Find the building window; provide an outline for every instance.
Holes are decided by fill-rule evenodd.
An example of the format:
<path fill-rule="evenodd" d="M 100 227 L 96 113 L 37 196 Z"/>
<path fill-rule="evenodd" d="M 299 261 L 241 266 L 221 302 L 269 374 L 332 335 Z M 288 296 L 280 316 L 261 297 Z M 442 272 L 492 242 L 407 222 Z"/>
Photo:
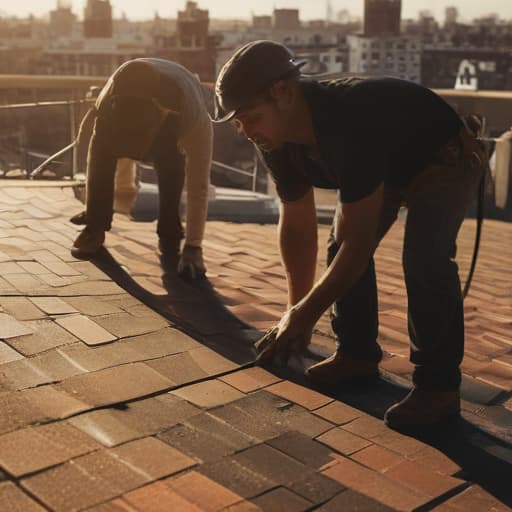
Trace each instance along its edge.
<path fill-rule="evenodd" d="M 181 47 L 191 47 L 192 45 L 192 38 L 190 37 L 182 36 L 181 39 L 180 44 L 181 42 Z"/>
<path fill-rule="evenodd" d="M 492 72 L 496 72 L 496 62 L 492 61 L 482 61 L 478 62 L 478 67 L 480 71 Z"/>
<path fill-rule="evenodd" d="M 361 56 L 362 61 L 363 60 L 366 60 L 367 58 L 367 53 L 365 52 L 363 52 Z"/>
<path fill-rule="evenodd" d="M 380 53 L 378 52 L 372 52 L 371 57 L 374 60 L 379 60 L 380 58 Z"/>

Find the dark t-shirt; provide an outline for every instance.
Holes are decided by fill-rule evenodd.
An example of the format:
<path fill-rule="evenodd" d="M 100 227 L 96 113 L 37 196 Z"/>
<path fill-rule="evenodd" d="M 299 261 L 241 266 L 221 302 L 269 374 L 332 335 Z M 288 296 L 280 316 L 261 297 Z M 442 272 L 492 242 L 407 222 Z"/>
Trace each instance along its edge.
<path fill-rule="evenodd" d="M 440 147 L 461 129 L 462 123 L 455 111 L 441 98 L 425 87 L 403 80 L 391 78 L 369 79 L 349 78 L 327 82 L 301 81 L 302 92 L 311 110 L 317 143 L 316 149 L 298 144 L 288 143 L 278 150 L 263 153 L 263 158 L 275 181 L 279 197 L 285 201 L 292 201 L 302 198 L 312 186 L 322 188 L 339 189 L 340 201 L 353 202 L 368 196 L 383 182 L 400 187 L 406 186 L 415 175 L 433 161 Z"/>

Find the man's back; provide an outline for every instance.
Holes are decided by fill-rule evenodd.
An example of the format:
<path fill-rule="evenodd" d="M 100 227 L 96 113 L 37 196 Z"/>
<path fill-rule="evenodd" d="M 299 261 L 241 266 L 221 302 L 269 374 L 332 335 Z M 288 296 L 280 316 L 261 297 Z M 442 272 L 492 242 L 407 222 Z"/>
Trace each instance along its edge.
<path fill-rule="evenodd" d="M 205 102 L 199 80 L 188 70 L 179 64 L 169 60 L 154 58 L 140 58 L 125 62 L 114 72 L 102 90 L 98 97 L 96 104 L 98 108 L 112 95 L 120 95 L 135 96 L 149 99 L 154 98 L 165 108 L 179 113 L 181 131 L 186 131 L 198 121 L 206 112 Z M 138 77 L 128 73 L 126 68 L 141 64 L 147 64 L 152 71 L 151 83 L 144 77 Z M 128 79 L 124 79 L 126 75 L 130 75 Z"/>
<path fill-rule="evenodd" d="M 416 174 L 434 160 L 441 146 L 458 133 L 461 127 L 461 121 L 453 109 L 432 91 L 411 82 L 391 78 L 371 79 L 350 78 L 325 82 L 301 81 L 300 86 L 311 113 L 317 146 L 314 152 L 307 147 L 296 144 L 287 144 L 282 148 L 263 154 L 284 199 L 292 200 L 301 196 L 308 186 L 339 189 L 342 200 L 348 202 L 359 200 L 369 194 L 383 181 L 398 186 L 406 186 Z"/>

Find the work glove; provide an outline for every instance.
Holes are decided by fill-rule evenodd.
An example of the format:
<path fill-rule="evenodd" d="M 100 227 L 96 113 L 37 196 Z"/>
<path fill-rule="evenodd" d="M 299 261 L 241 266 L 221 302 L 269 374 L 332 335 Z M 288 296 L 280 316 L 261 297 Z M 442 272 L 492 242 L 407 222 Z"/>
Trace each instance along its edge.
<path fill-rule="evenodd" d="M 183 277 L 193 279 L 200 279 L 204 277 L 206 272 L 206 268 L 203 260 L 201 247 L 185 245 L 183 248 L 178 264 L 178 274 Z"/>

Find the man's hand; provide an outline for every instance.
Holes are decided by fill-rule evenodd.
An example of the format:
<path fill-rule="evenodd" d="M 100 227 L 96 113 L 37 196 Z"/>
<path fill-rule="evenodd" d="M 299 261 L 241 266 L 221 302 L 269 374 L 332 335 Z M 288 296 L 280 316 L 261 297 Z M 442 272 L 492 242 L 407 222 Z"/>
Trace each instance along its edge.
<path fill-rule="evenodd" d="M 310 318 L 299 308 L 293 307 L 284 314 L 277 326 L 270 329 L 256 344 L 256 348 L 259 353 L 257 359 L 259 363 L 274 362 L 278 362 L 284 366 L 292 354 L 300 355 L 304 353 L 310 343 L 313 329 L 315 322 Z"/>
<path fill-rule="evenodd" d="M 205 277 L 206 269 L 203 260 L 201 247 L 185 245 L 183 248 L 178 265 L 178 274 L 183 277 L 194 279 L 199 279 Z"/>

